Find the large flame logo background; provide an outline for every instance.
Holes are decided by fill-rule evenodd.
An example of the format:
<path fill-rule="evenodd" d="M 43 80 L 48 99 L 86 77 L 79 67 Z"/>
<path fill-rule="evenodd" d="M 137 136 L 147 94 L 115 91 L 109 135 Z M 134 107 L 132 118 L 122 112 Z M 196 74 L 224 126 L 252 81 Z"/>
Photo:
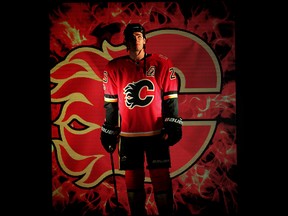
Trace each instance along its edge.
<path fill-rule="evenodd" d="M 114 190 L 111 178 L 111 167 L 109 155 L 102 148 L 99 137 L 100 133 L 99 129 L 104 119 L 102 84 L 102 76 L 104 65 L 113 58 L 126 53 L 126 48 L 123 44 L 122 32 L 126 26 L 122 23 L 139 22 L 145 25 L 149 45 L 147 51 L 165 54 L 171 58 L 181 79 L 179 102 L 180 115 L 185 119 L 183 131 L 184 136 L 180 143 L 171 148 L 172 162 L 171 175 L 173 182 L 176 208 L 179 215 L 205 214 L 209 212 L 231 214 L 237 213 L 238 184 L 236 178 L 237 169 L 236 130 L 235 120 L 236 110 L 234 22 L 229 6 L 222 2 L 218 2 L 219 15 L 212 8 L 195 5 L 191 8 L 192 13 L 191 17 L 184 17 L 183 8 L 177 3 L 142 3 L 118 3 L 114 2 L 89 4 L 83 3 L 68 3 L 56 5 L 50 9 L 51 96 L 52 124 L 52 188 L 53 208 L 56 215 L 70 215 L 73 208 L 73 215 L 87 215 L 91 214 L 108 215 L 115 206 Z M 119 199 L 123 213 L 129 214 L 123 174 L 118 168 L 118 154 L 114 154 Z M 147 212 L 152 215 L 157 213 L 148 174 L 146 174 Z"/>

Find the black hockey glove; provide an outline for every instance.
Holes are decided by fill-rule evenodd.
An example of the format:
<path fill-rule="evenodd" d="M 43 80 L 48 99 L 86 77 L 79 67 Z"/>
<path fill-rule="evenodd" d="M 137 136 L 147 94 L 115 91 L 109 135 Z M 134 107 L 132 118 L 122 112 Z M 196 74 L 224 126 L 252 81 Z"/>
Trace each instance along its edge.
<path fill-rule="evenodd" d="M 174 145 L 181 140 L 182 136 L 182 128 L 183 122 L 181 117 L 166 117 L 164 120 L 164 131 L 163 129 L 164 135 L 164 143 L 170 145 L 168 146 L 172 146 Z M 166 135 L 167 133 L 168 137 Z"/>
<path fill-rule="evenodd" d="M 100 138 L 102 145 L 107 152 L 112 153 L 115 151 L 116 147 L 116 145 L 119 141 L 120 128 L 118 127 L 112 126 L 105 123 L 102 125 Z"/>

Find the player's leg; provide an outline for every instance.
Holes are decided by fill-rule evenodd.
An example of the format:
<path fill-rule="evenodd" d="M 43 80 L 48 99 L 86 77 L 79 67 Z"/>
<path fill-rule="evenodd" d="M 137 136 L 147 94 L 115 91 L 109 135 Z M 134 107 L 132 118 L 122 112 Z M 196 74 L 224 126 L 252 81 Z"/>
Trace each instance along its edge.
<path fill-rule="evenodd" d="M 128 199 L 131 213 L 132 216 L 142 216 L 146 215 L 145 202 L 146 204 L 146 195 L 144 185 L 144 170 L 142 169 L 139 169 L 135 170 L 126 170 L 125 173 L 125 178 L 127 190 Z"/>
<path fill-rule="evenodd" d="M 161 144 L 160 136 L 156 136 L 145 146 L 147 146 L 146 150 L 147 162 L 150 176 L 153 187 L 154 195 L 155 200 L 159 215 L 168 216 L 173 215 L 173 203 L 174 205 L 173 194 L 172 181 L 170 176 L 170 172 L 169 168 L 171 167 L 170 155 L 169 146 Z"/>
<path fill-rule="evenodd" d="M 159 215 L 164 216 L 168 216 L 173 215 L 173 194 L 171 178 L 170 177 L 168 168 L 154 168 L 156 169 L 151 169 L 149 170 L 152 183 L 154 192 L 154 196 Z"/>
<path fill-rule="evenodd" d="M 141 143 L 140 138 L 121 137 L 121 141 L 119 150 L 120 160 L 120 169 L 125 171 L 125 179 L 127 191 L 128 200 L 130 209 L 131 216 L 142 216 L 146 215 L 146 211 L 145 206 L 146 196 L 144 184 L 145 173 L 144 170 L 144 150 Z"/>

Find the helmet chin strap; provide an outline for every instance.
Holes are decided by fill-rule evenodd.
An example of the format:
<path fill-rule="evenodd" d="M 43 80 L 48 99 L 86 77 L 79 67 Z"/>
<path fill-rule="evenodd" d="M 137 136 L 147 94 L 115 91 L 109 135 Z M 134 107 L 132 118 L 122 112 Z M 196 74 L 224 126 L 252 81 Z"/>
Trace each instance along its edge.
<path fill-rule="evenodd" d="M 144 46 L 137 54 L 136 56 L 140 55 L 143 50 L 144 53 L 144 58 L 145 56 L 145 51 Z"/>

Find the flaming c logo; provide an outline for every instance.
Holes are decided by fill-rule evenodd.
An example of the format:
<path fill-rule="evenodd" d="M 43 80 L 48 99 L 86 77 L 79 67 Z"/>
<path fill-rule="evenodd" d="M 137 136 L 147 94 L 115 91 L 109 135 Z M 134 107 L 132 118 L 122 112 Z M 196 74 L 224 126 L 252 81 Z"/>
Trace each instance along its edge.
<path fill-rule="evenodd" d="M 144 79 L 137 82 L 129 83 L 124 89 L 125 98 L 125 102 L 126 106 L 130 109 L 133 109 L 135 106 L 139 106 L 144 107 L 150 104 L 152 101 L 154 97 L 153 95 L 146 95 L 146 97 L 144 98 L 140 98 L 140 94 L 142 89 L 147 87 L 148 91 L 152 91 L 154 90 L 154 86 L 152 82 L 150 80 Z"/>
<path fill-rule="evenodd" d="M 52 120 L 52 149 L 61 168 L 66 174 L 75 178 L 75 184 L 84 188 L 91 188 L 97 186 L 103 179 L 112 174 L 109 154 L 105 152 L 100 142 L 100 134 L 101 126 L 105 117 L 104 108 L 102 82 L 104 67 L 110 60 L 120 55 L 126 54 L 126 46 L 113 47 L 105 41 L 101 51 L 94 48 L 86 47 L 78 48 L 70 52 L 64 60 L 56 65 L 51 71 L 51 98 Z M 171 171 L 171 177 L 174 178 L 189 169 L 197 160 L 205 150 L 214 134 L 216 126 L 216 119 L 205 119 L 205 112 L 209 106 L 209 101 L 200 100 L 203 94 L 219 94 L 221 90 L 221 68 L 219 62 L 211 48 L 202 40 L 192 33 L 176 29 L 163 29 L 147 33 L 148 44 L 147 53 L 161 53 L 170 58 L 175 65 L 175 72 L 179 75 L 181 83 L 179 94 L 179 114 L 184 119 L 182 140 L 171 149 L 172 166 Z M 128 97 L 126 102 L 131 108 L 142 103 L 149 103 L 150 97 L 133 101 Z M 154 89 L 144 80 L 139 83 L 135 83 L 134 89 L 144 87 Z M 114 153 L 116 174 L 125 174 L 119 170 L 118 155 Z M 145 181 L 150 183 L 150 177 L 146 176 Z M 159 47 L 160 43 L 168 45 Z M 127 90 L 127 95 L 132 92 Z"/>

